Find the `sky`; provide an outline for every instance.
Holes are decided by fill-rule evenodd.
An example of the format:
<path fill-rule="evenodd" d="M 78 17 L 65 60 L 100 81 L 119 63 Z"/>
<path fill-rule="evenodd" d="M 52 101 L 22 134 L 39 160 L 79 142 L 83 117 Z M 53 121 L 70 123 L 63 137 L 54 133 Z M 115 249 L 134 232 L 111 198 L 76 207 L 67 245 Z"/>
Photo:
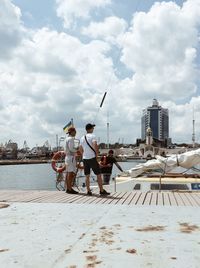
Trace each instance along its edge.
<path fill-rule="evenodd" d="M 196 142 L 200 142 L 200 0 L 155 1 L 150 0 L 19 0 L 0 0 L 0 144 L 12 140 L 21 148 L 25 140 L 30 147 L 43 144 L 47 141 L 54 147 L 56 143 L 56 134 L 60 139 L 64 135 L 63 128 L 72 118 L 79 138 L 85 133 L 85 123 L 96 123 L 95 132 L 99 142 L 107 142 L 107 122 L 109 122 L 109 143 L 121 142 L 128 143 L 135 143 L 136 139 L 141 137 L 141 118 L 143 109 L 152 105 L 152 101 L 155 97 L 161 106 L 169 109 L 169 135 L 174 143 L 192 143 L 193 126 L 191 121 L 195 120 L 195 132 Z M 99 107 L 105 91 L 107 93 L 103 106 Z"/>

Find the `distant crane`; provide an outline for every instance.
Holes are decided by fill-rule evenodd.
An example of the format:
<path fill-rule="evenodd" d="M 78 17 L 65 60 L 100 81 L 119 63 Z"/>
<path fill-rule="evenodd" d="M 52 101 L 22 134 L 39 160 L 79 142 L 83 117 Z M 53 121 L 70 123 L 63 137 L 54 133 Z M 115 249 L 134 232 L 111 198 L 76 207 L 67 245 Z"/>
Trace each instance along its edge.
<path fill-rule="evenodd" d="M 46 140 L 43 146 L 48 148 L 49 150 L 50 146 L 49 141 L 47 140 Z"/>

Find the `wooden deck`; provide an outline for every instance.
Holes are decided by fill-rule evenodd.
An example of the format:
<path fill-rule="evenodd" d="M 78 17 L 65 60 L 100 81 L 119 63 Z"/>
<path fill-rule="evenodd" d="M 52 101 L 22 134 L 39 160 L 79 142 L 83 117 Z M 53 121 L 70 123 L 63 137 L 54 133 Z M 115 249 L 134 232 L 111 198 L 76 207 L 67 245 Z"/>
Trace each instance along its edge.
<path fill-rule="evenodd" d="M 148 192 L 135 191 L 129 192 L 114 192 L 109 196 L 105 197 L 101 197 L 95 189 L 93 192 L 93 196 L 87 196 L 84 192 L 77 195 L 66 194 L 65 192 L 61 191 L 40 191 L 4 190 L 0 190 L 0 202 L 7 202 L 11 203 L 15 202 L 36 203 L 64 203 L 87 204 L 105 204 L 112 205 L 119 204 L 123 205 L 144 206 L 153 206 L 151 205 L 160 206 L 189 206 L 200 207 L 200 192 L 157 192 L 156 191 Z"/>

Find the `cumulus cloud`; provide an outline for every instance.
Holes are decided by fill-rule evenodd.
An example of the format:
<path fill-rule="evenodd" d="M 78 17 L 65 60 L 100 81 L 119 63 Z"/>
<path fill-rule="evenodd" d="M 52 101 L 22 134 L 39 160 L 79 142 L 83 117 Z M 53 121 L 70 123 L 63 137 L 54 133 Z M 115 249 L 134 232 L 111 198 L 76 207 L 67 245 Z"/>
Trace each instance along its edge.
<path fill-rule="evenodd" d="M 123 54 L 121 59 L 127 67 L 137 74 L 132 78 L 137 80 L 137 88 L 141 88 L 143 94 L 148 96 L 153 95 L 158 95 L 162 98 L 179 99 L 184 99 L 193 95 L 196 91 L 197 70 L 194 64 L 197 54 L 199 38 L 198 26 L 200 22 L 199 18 L 200 12 L 199 4 L 196 1 L 192 0 L 185 3 L 182 8 L 171 2 L 155 3 L 148 13 L 140 12 L 133 16 L 131 29 L 126 33 L 122 43 L 123 48 L 122 51 Z"/>
<path fill-rule="evenodd" d="M 75 22 L 76 24 L 76 19 L 88 19 L 92 10 L 105 7 L 111 3 L 111 0 L 83 0 L 85 1 L 79 0 L 56 0 L 57 6 L 57 16 L 63 19 L 63 24 L 65 28 L 70 28 Z"/>
<path fill-rule="evenodd" d="M 30 38 L 24 39 L 20 47 L 15 50 L 15 56 L 11 61 L 1 62 L 1 77 L 0 81 L 1 95 L 3 101 L 2 105 L 7 108 L 2 113 L 2 124 L 7 134 L 12 124 L 14 137 L 21 134 L 23 129 L 23 140 L 26 132 L 31 131 L 32 139 L 36 138 L 41 139 L 45 136 L 48 137 L 58 132 L 62 136 L 62 125 L 72 117 L 77 125 L 79 121 L 82 128 L 84 126 L 82 120 L 90 120 L 94 119 L 99 99 L 98 98 L 105 89 L 110 73 L 112 73 L 112 61 L 106 55 L 110 48 L 105 42 L 99 41 L 93 41 L 87 44 L 83 44 L 76 38 L 64 33 L 60 33 L 44 28 L 31 33 Z M 31 130 L 34 125 L 34 131 Z M 13 127 L 17 125 L 17 129 Z"/>
<path fill-rule="evenodd" d="M 1 39 L 0 46 L 0 58 L 3 57 L 1 58 L 9 57 L 9 56 L 13 49 L 14 48 L 20 43 L 23 33 L 23 29 L 20 18 L 21 18 L 21 13 L 19 8 L 14 5 L 8 0 L 1 0 L 0 3 L 0 41 Z"/>
<path fill-rule="evenodd" d="M 127 27 L 128 26 L 126 21 L 124 19 L 112 16 L 110 17 L 105 18 L 103 22 L 91 22 L 89 26 L 82 29 L 82 34 L 89 36 L 89 37 L 97 39 L 98 38 L 108 40 L 106 41 L 116 42 L 117 37 L 124 33 Z"/>
<path fill-rule="evenodd" d="M 170 135 L 174 141 L 185 142 L 191 141 L 192 123 L 192 111 L 194 106 L 197 115 L 200 102 L 198 87 L 198 74 L 197 63 L 199 51 L 199 40 L 200 10 L 199 1 L 193 0 L 188 0 L 180 7 L 172 2 L 155 3 L 149 11 L 133 13 L 133 18 L 131 23 L 113 15 L 105 18 L 97 23 L 92 16 L 92 10 L 111 4 L 111 1 L 84 1 L 84 8 L 83 1 L 57 1 L 57 12 L 66 11 L 60 15 L 68 27 L 81 18 L 90 18 L 89 27 L 80 27 L 81 31 L 74 36 L 68 33 L 45 27 L 32 30 L 21 26 L 21 11 L 9 1 L 2 0 L 0 5 L 4 12 L 0 19 L 0 31 L 2 49 L 0 53 L 0 129 L 2 141 L 6 141 L 8 137 L 21 143 L 26 139 L 29 145 L 34 145 L 48 139 L 54 145 L 55 135 L 63 136 L 62 127 L 73 117 L 79 136 L 84 133 L 84 123 L 95 122 L 97 126 L 95 129 L 97 137 L 101 137 L 102 142 L 106 142 L 106 125 L 109 113 L 110 131 L 110 142 L 116 142 L 120 138 L 132 143 L 140 136 L 142 109 L 152 104 L 152 99 L 157 98 L 161 106 L 170 110 Z M 8 25 L 12 32 L 12 41 L 7 38 L 5 28 L 1 25 Z M 123 66 L 130 71 L 128 76 L 124 78 L 120 77 L 120 73 Z M 100 103 L 105 91 L 108 92 L 103 106 L 98 113 Z M 196 116 L 196 128 L 200 127 L 199 116 Z M 121 64 L 116 63 L 116 54 L 120 55 Z M 82 40 L 81 32 L 90 37 Z M 185 122 L 191 122 L 191 127 L 186 126 Z M 116 49 L 116 43 L 122 50 Z M 131 24 L 128 30 L 126 24 Z M 120 125 L 127 126 L 119 129 Z M 7 41 L 10 45 L 5 45 Z"/>

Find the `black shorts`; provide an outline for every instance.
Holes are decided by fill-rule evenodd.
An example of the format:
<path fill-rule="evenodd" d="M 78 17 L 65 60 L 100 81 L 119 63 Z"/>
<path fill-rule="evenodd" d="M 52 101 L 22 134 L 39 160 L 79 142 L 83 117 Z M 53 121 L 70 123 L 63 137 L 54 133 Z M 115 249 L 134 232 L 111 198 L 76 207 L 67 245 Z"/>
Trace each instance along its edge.
<path fill-rule="evenodd" d="M 84 174 L 86 175 L 90 175 L 90 171 L 92 168 L 92 172 L 93 171 L 95 175 L 97 175 L 101 174 L 100 167 L 99 168 L 99 163 L 97 161 L 96 156 L 95 158 L 89 159 L 83 159 L 84 169 Z"/>

